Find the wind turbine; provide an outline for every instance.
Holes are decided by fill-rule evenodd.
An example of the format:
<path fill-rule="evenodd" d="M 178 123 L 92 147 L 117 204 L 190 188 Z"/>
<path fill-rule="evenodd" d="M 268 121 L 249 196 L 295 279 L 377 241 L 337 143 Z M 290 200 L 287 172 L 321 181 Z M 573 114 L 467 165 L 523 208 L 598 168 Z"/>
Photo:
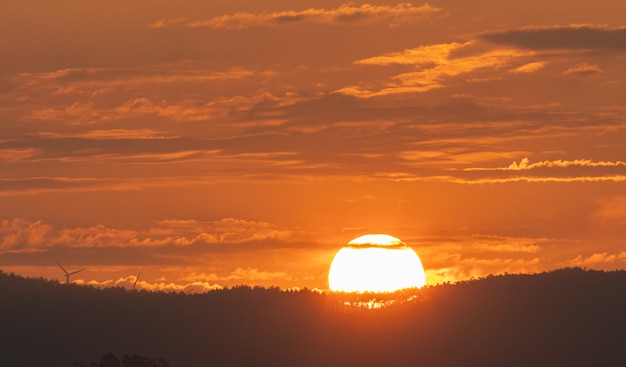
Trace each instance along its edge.
<path fill-rule="evenodd" d="M 66 270 L 59 262 L 55 260 L 57 264 L 58 264 L 65 274 L 66 280 L 66 284 L 69 285 L 70 283 L 70 276 L 83 271 L 87 269 L 84 268 L 76 271 L 71 272 L 71 273 Z"/>
<path fill-rule="evenodd" d="M 140 271 L 137 275 L 133 285 L 133 290 L 137 289 L 136 288 L 136 285 L 138 281 L 139 277 L 141 273 Z"/>

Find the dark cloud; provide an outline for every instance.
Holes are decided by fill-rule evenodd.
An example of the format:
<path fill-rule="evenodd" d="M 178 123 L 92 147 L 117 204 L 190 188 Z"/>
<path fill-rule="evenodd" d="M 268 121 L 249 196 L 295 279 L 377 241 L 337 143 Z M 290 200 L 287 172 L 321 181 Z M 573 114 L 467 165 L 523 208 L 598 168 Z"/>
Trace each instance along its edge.
<path fill-rule="evenodd" d="M 241 29 L 251 27 L 265 27 L 273 25 L 283 25 L 295 23 L 308 22 L 320 24 L 334 24 L 335 22 L 344 23 L 348 22 L 353 23 L 364 21 L 362 25 L 388 22 L 395 25 L 402 24 L 412 25 L 416 19 L 425 15 L 441 13 L 442 9 L 432 7 L 427 4 L 419 6 L 414 6 L 409 3 L 400 3 L 393 6 L 389 5 L 376 5 L 364 4 L 357 7 L 350 3 L 341 5 L 336 8 L 311 8 L 304 10 L 286 10 L 267 13 L 239 12 L 231 14 L 226 14 L 204 20 L 190 21 L 178 18 L 174 19 L 164 19 L 151 23 L 148 27 L 154 29 L 173 26 L 185 26 L 191 28 L 203 27 L 217 29 Z"/>
<path fill-rule="evenodd" d="M 562 49 L 585 50 L 604 50 L 621 49 L 626 50 L 626 27 L 613 28 L 589 26 L 560 26 L 558 27 L 534 28 L 511 29 L 504 31 L 483 33 L 480 38 L 487 41 L 499 44 L 509 45 L 529 49 Z"/>
<path fill-rule="evenodd" d="M 33 159 L 48 159 L 66 157 L 89 157 L 98 156 L 102 154 L 122 154 L 159 153 L 163 154 L 188 150 L 199 150 L 216 149 L 215 143 L 208 141 L 201 142 L 189 139 L 96 139 L 74 138 L 39 138 L 37 139 L 5 142 L 0 145 L 0 149 L 7 148 L 37 148 L 42 152 L 38 155 L 33 157 Z"/>
<path fill-rule="evenodd" d="M 581 63 L 568 69 L 563 72 L 564 75 L 577 76 L 582 76 L 582 77 L 601 74 L 603 73 L 602 69 L 597 65 L 593 65 L 585 63 Z"/>
<path fill-rule="evenodd" d="M 83 179 L 50 178 L 27 178 L 25 179 L 8 179 L 0 180 L 0 193 L 6 191 L 34 191 L 43 189 L 52 190 L 63 190 L 89 187 L 93 187 L 98 184 L 95 180 Z"/>
<path fill-rule="evenodd" d="M 505 164 L 535 149 L 568 149 L 552 142 L 538 143 L 532 146 L 522 142 L 533 137 L 558 136 L 574 128 L 603 130 L 623 125 L 622 118 L 612 115 L 559 113 L 482 105 L 471 97 L 449 99 L 438 104 L 420 103 L 404 103 L 396 105 L 337 94 L 330 94 L 285 105 L 260 103 L 241 113 L 241 125 L 225 138 L 195 137 L 181 137 L 150 130 L 94 130 L 78 134 L 37 134 L 13 136 L 10 140 L 0 141 L 0 153 L 4 154 L 4 165 L 8 170 L 19 166 L 22 176 L 13 175 L 0 182 L 0 190 L 6 193 L 21 192 L 84 190 L 98 190 L 104 187 L 126 190 L 146 187 L 145 177 L 171 177 L 201 166 L 207 171 L 202 175 L 185 174 L 185 180 L 191 176 L 202 177 L 251 176 L 279 177 L 286 174 L 363 175 L 377 175 L 391 172 L 421 176 L 451 175 L 449 170 L 443 172 L 441 168 L 451 164 L 457 169 L 472 167 L 486 167 L 483 163 L 469 163 L 476 159 L 482 162 L 486 159 L 507 157 Z M 267 115 L 282 120 L 277 125 L 262 124 Z M 95 173 L 84 164 L 96 159 L 99 170 Z M 202 129 L 206 124 L 199 122 L 187 124 Z M 586 152 L 577 151 L 577 157 L 591 156 Z M 519 145 L 509 153 L 511 142 Z M 545 121 L 549 119 L 552 127 L 546 128 Z M 485 173 L 473 172 L 476 176 L 485 177 Z M 173 137 L 160 138 L 161 134 Z"/>
<path fill-rule="evenodd" d="M 282 15 L 279 15 L 274 18 L 273 19 L 274 22 L 278 24 L 284 24 L 297 22 L 302 21 L 306 19 L 306 15 L 302 14 L 286 14 Z"/>

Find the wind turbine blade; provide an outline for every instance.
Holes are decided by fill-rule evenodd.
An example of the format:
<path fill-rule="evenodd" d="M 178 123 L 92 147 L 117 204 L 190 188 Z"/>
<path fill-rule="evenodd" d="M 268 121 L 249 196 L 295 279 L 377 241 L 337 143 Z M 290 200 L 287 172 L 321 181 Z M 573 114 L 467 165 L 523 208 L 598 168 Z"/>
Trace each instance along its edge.
<path fill-rule="evenodd" d="M 56 260 L 55 260 L 56 262 L 64 272 L 66 275 L 69 274 L 67 270 Z"/>
<path fill-rule="evenodd" d="M 138 281 L 139 277 L 141 273 L 142 272 L 139 272 L 136 277 L 135 281 L 133 285 L 133 289 L 137 288 L 136 287 L 136 285 Z"/>
<path fill-rule="evenodd" d="M 83 271 L 87 269 L 85 268 L 78 270 L 68 274 L 69 275 L 73 275 L 75 274 Z"/>

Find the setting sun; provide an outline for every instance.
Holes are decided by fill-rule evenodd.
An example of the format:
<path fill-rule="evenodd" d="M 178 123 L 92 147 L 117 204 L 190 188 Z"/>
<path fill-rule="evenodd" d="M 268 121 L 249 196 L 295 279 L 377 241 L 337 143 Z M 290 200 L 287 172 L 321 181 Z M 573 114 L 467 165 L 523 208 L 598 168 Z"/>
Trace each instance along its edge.
<path fill-rule="evenodd" d="M 335 255 L 329 270 L 329 286 L 332 291 L 353 292 L 391 292 L 407 288 L 413 288 L 422 287 L 425 283 L 425 273 L 421 262 L 417 254 L 402 241 L 392 236 L 381 234 L 369 234 L 357 238 L 351 241 Z"/>

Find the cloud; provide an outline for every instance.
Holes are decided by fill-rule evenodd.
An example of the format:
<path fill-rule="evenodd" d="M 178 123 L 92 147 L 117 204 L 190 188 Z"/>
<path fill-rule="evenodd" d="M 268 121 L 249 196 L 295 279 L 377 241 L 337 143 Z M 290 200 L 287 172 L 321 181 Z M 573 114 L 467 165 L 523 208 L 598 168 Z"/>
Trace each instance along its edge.
<path fill-rule="evenodd" d="M 101 114 L 97 111 L 93 103 L 89 102 L 85 103 L 77 102 L 72 103 L 72 104 L 60 107 L 47 107 L 33 111 L 28 115 L 27 119 L 62 122 L 68 125 L 91 125 L 100 122 L 102 118 Z"/>
<path fill-rule="evenodd" d="M 188 244 L 198 241 L 197 237 L 192 240 L 186 239 L 185 235 L 189 233 L 199 233 L 205 243 L 240 243 L 253 241 L 272 240 L 285 240 L 294 237 L 294 233 L 287 230 L 279 229 L 278 227 L 267 222 L 255 221 L 250 221 L 242 219 L 230 218 L 224 218 L 217 221 L 207 221 L 203 222 L 193 221 L 167 220 L 157 222 L 157 227 L 150 229 L 150 234 L 159 237 L 178 237 L 181 244 Z"/>
<path fill-rule="evenodd" d="M 425 269 L 427 284 L 431 285 L 448 282 L 455 282 L 484 277 L 488 275 L 500 275 L 506 273 L 530 273 L 537 272 L 542 268 L 541 259 L 537 258 L 526 259 L 516 258 L 506 258 L 488 259 L 473 257 L 464 257 L 460 255 L 452 255 L 447 259 L 447 264 L 455 264 L 440 267 L 436 266 Z"/>
<path fill-rule="evenodd" d="M 590 159 L 564 160 L 543 161 L 532 163 L 526 156 L 518 163 L 514 161 L 508 167 L 484 168 L 466 168 L 465 171 L 489 171 L 493 170 L 516 171 L 520 171 L 529 170 L 537 168 L 556 168 L 579 167 L 626 167 L 626 162 L 622 161 L 594 161 Z"/>
<path fill-rule="evenodd" d="M 143 177 L 126 174 L 109 178 L 105 174 L 98 177 L 42 177 L 0 178 L 0 195 L 38 193 L 48 191 L 87 190 L 99 190 L 105 188 L 116 190 L 137 189 L 143 187 L 168 186 L 220 177 L 224 179 L 231 176 L 235 166 L 242 175 L 250 175 L 268 168 L 279 171 L 300 170 L 307 168 L 297 151 L 279 151 L 280 147 L 294 149 L 298 147 L 284 134 L 260 133 L 220 138 L 199 139 L 178 137 L 173 134 L 151 129 L 95 129 L 74 133 L 52 133 L 46 132 L 0 141 L 0 162 L 9 165 L 25 164 L 29 166 L 46 163 L 79 166 L 83 163 L 97 161 L 101 168 L 100 173 L 116 170 L 120 164 L 137 166 L 143 165 Z M 208 176 L 162 176 L 164 172 L 158 165 L 195 165 L 202 163 L 213 169 Z M 31 171 L 31 175 L 56 174 L 58 171 L 36 169 Z M 276 173 L 270 170 L 268 174 Z"/>
<path fill-rule="evenodd" d="M 51 232 L 51 227 L 39 221 L 29 221 L 18 218 L 10 220 L 4 220 L 0 221 L 0 252 L 15 251 L 35 251 L 39 248 L 44 247 L 48 245 L 47 240 Z"/>
<path fill-rule="evenodd" d="M 135 230 L 114 228 L 100 224 L 88 227 L 62 228 L 58 229 L 38 221 L 30 221 L 17 218 L 16 219 L 0 221 L 0 252 L 22 252 L 39 251 L 53 247 L 74 248 L 125 248 L 130 247 L 139 248 L 172 247 L 214 244 L 240 244 L 269 241 L 274 241 L 275 245 L 289 240 L 294 241 L 301 239 L 302 235 L 266 222 L 243 220 L 245 219 L 225 218 L 217 221 L 173 220 L 156 221 L 155 226 L 146 230 Z"/>
<path fill-rule="evenodd" d="M 454 42 L 431 45 L 426 45 L 411 49 L 407 49 L 401 52 L 395 52 L 356 61 L 355 64 L 370 65 L 390 65 L 395 64 L 421 66 L 422 65 L 437 65 L 449 63 L 449 57 L 452 52 L 463 48 L 472 45 L 472 42 L 461 43 Z"/>
<path fill-rule="evenodd" d="M 21 121 L 45 122 L 49 130 L 59 126 L 120 125 L 120 121 L 143 120 L 158 118 L 162 121 L 186 122 L 219 121 L 232 120 L 258 103 L 288 103 L 298 98 L 280 83 L 274 83 L 271 91 L 265 86 L 267 81 L 280 75 L 272 70 L 256 70 L 230 67 L 217 70 L 203 62 L 180 61 L 176 63 L 147 66 L 143 68 L 71 68 L 39 73 L 22 73 L 10 79 L 9 96 L 16 99 L 27 95 L 28 101 L 10 107 L 20 115 L 16 118 Z M 145 128 L 154 128 L 153 120 Z"/>
<path fill-rule="evenodd" d="M 10 179 L 0 178 L 0 197 L 18 196 L 25 195 L 33 195 L 51 192 L 74 192 L 101 191 L 120 191 L 137 190 L 148 187 L 163 186 L 177 186 L 185 181 L 191 183 L 183 178 L 170 178 L 168 179 L 161 177 L 161 183 L 154 178 L 127 179 L 113 178 L 96 178 L 52 177 L 33 177 L 31 178 L 20 178 Z M 67 163 L 72 159 L 59 159 L 59 161 Z"/>
<path fill-rule="evenodd" d="M 11 163 L 17 163 L 21 162 L 26 161 L 35 157 L 40 153 L 40 150 L 32 148 L 0 149 L 0 162 Z"/>
<path fill-rule="evenodd" d="M 139 68 L 128 67 L 124 68 L 106 67 L 94 68 L 86 67 L 67 68 L 44 72 L 19 73 L 11 79 L 16 89 L 31 91 L 41 88 L 47 88 L 46 90 L 58 95 L 69 94 L 80 94 L 95 97 L 100 94 L 111 93 L 119 88 L 143 86 L 187 82 L 201 83 L 227 81 L 232 82 L 257 77 L 266 77 L 274 75 L 274 72 L 243 69 L 239 67 L 231 67 L 219 70 L 215 70 L 205 63 L 200 61 L 181 61 L 174 63 L 149 65 Z"/>
<path fill-rule="evenodd" d="M 570 25 L 566 26 L 540 27 L 530 27 L 488 32 L 482 34 L 478 37 L 491 43 L 501 44 L 528 49 L 559 49 L 582 50 L 622 50 L 626 51 L 626 27 L 621 27 L 613 28 L 605 26 L 587 25 Z"/>
<path fill-rule="evenodd" d="M 626 182 L 626 161 L 594 161 L 590 159 L 564 160 L 547 160 L 531 163 L 528 158 L 524 158 L 518 162 L 514 161 L 506 167 L 464 168 L 464 172 L 470 173 L 470 175 L 463 175 L 442 177 L 438 179 L 447 180 L 452 182 L 468 184 L 525 182 L 535 183 L 556 182 L 566 183 L 581 182 Z"/>
<path fill-rule="evenodd" d="M 419 22 L 419 18 L 429 14 L 439 13 L 443 11 L 427 4 L 415 6 L 410 3 L 399 3 L 393 6 L 365 4 L 358 6 L 350 4 L 345 4 L 333 9 L 313 8 L 297 11 L 291 10 L 268 13 L 257 13 L 241 12 L 223 15 L 204 20 L 189 20 L 184 18 L 162 19 L 148 25 L 149 28 L 155 29 L 176 26 L 182 26 L 190 28 L 239 29 L 254 27 L 272 27 L 301 24 L 348 25 L 368 25 L 386 23 L 390 26 L 411 25 Z"/>
<path fill-rule="evenodd" d="M 223 274 L 211 273 L 199 273 L 190 269 L 167 268 L 165 272 L 172 279 L 163 277 L 156 279 L 144 279 L 140 276 L 137 281 L 135 289 L 139 290 L 193 293 L 204 293 L 208 291 L 224 289 L 224 285 L 231 286 L 243 284 L 276 284 L 277 280 L 284 282 L 294 280 L 287 273 L 280 271 L 263 271 L 256 268 L 247 268 L 239 267 L 231 271 Z M 97 280 L 93 279 L 89 280 L 80 278 L 72 279 L 74 283 L 88 285 L 101 288 L 108 287 L 122 287 L 128 289 L 132 289 L 136 279 L 136 275 L 130 275 L 112 279 Z M 96 267 L 95 270 L 91 268 L 92 272 L 105 273 L 110 272 L 110 268 L 104 268 Z M 176 277 L 175 274 L 182 274 Z M 156 270 L 152 269 L 152 274 Z"/>
<path fill-rule="evenodd" d="M 221 116 L 226 117 L 235 105 L 239 102 L 238 109 L 259 102 L 256 97 L 246 97 L 242 96 L 234 99 L 228 98 L 222 98 L 203 104 L 198 104 L 193 101 L 183 101 L 169 102 L 164 100 L 156 101 L 146 97 L 138 97 L 130 99 L 113 108 L 103 108 L 92 102 L 75 102 L 70 105 L 44 108 L 35 110 L 23 117 L 27 120 L 37 120 L 49 122 L 57 122 L 67 125 L 84 126 L 108 123 L 132 119 L 139 119 L 151 117 L 156 117 L 176 122 L 203 121 L 214 119 Z"/>
<path fill-rule="evenodd" d="M 416 70 L 399 74 L 392 76 L 390 81 L 387 85 L 380 87 L 365 88 L 360 86 L 348 86 L 340 89 L 335 92 L 362 98 L 366 98 L 394 94 L 425 92 L 443 87 L 456 77 L 467 76 L 480 71 L 487 70 L 491 73 L 488 78 L 499 78 L 498 74 L 493 74 L 496 70 L 516 63 L 520 60 L 535 55 L 531 52 L 508 49 L 500 49 L 464 56 L 454 56 L 453 52 L 468 48 L 475 42 L 458 43 L 453 41 L 452 43 L 423 46 L 416 48 L 355 61 L 355 64 L 384 66 L 399 65 L 412 65 Z M 525 72 L 539 70 L 539 64 L 526 65 Z M 479 77 L 473 80 L 481 80 Z"/>
<path fill-rule="evenodd" d="M 215 283 L 200 281 L 184 282 L 163 282 L 138 280 L 135 289 L 139 291 L 143 290 L 150 291 L 193 293 L 204 293 L 210 291 L 223 289 L 224 287 Z M 103 281 L 91 280 L 79 279 L 73 280 L 74 283 L 96 287 L 121 287 L 132 290 L 135 283 L 135 276 L 129 276 L 116 279 L 102 280 Z"/>
<path fill-rule="evenodd" d="M 245 268 L 239 267 L 227 274 L 221 275 L 213 273 L 208 274 L 204 273 L 200 273 L 192 272 L 180 280 L 194 281 L 217 282 L 230 284 L 245 281 L 256 283 L 261 281 L 284 280 L 289 280 L 287 273 L 280 271 L 263 271 L 256 268 Z"/>
<path fill-rule="evenodd" d="M 583 257 L 582 255 L 579 255 L 575 258 L 569 261 L 568 266 L 587 267 L 596 267 L 604 265 L 610 265 L 618 263 L 626 263 L 626 251 L 622 251 L 622 252 L 610 254 L 607 252 L 595 253 L 587 257 Z"/>
<path fill-rule="evenodd" d="M 407 172 L 390 172 L 380 173 L 375 176 L 395 181 L 418 182 L 432 182 L 441 181 L 462 184 L 502 184 L 519 182 L 538 183 L 556 182 L 563 183 L 588 182 L 626 182 L 626 161 L 596 161 L 589 159 L 567 160 L 548 160 L 531 163 L 528 158 L 524 158 L 518 162 L 514 161 L 510 165 L 502 167 L 481 167 L 451 168 L 436 175 L 419 175 Z M 421 161 L 451 165 L 471 164 L 480 161 L 490 161 L 501 158 L 506 152 L 478 153 L 467 153 L 434 150 L 434 151 L 420 150 L 422 151 L 403 151 L 403 158 L 424 165 Z M 466 162 L 457 162 L 462 158 L 466 158 Z"/>
<path fill-rule="evenodd" d="M 537 62 L 533 62 L 526 64 L 523 65 L 512 70 L 511 71 L 511 72 L 516 73 L 532 73 L 537 71 L 543 68 L 547 63 L 548 62 L 543 61 L 539 61 Z"/>
<path fill-rule="evenodd" d="M 488 236 L 484 235 L 482 236 L 475 235 L 471 237 L 471 241 L 476 243 L 472 246 L 472 250 L 499 253 L 537 253 L 542 249 L 538 244 L 546 241 L 546 239 L 530 238 L 519 238 L 499 236 L 492 235 Z"/>
<path fill-rule="evenodd" d="M 626 182 L 626 175 L 610 175 L 608 176 L 587 176 L 565 177 L 531 177 L 527 176 L 505 177 L 493 177 L 471 178 L 464 178 L 449 176 L 441 176 L 426 178 L 422 179 L 425 181 L 444 181 L 462 184 L 500 184 L 520 182 L 537 183 L 561 183 L 602 182 Z"/>
<path fill-rule="evenodd" d="M 592 75 L 603 74 L 602 69 L 598 65 L 594 65 L 583 62 L 572 67 L 568 69 L 563 72 L 564 75 L 575 76 L 588 76 Z"/>
<path fill-rule="evenodd" d="M 210 291 L 223 289 L 224 287 L 218 284 L 206 282 L 177 283 L 171 282 L 168 283 L 164 282 L 153 282 L 155 283 L 139 281 L 136 288 L 140 290 L 144 289 L 150 291 L 180 292 L 189 293 L 204 293 Z"/>
<path fill-rule="evenodd" d="M 554 243 L 554 239 L 543 237 L 520 237 L 491 234 L 474 234 L 459 236 L 436 236 L 429 238 L 420 238 L 406 241 L 409 242 L 420 243 L 418 253 L 423 262 L 427 275 L 427 281 L 430 285 L 449 281 L 452 282 L 487 276 L 489 274 L 497 274 L 523 272 L 535 272 L 550 266 L 543 256 L 547 247 Z"/>
<path fill-rule="evenodd" d="M 80 133 L 72 134 L 44 133 L 40 133 L 41 136 L 46 136 L 54 138 L 63 138 L 74 137 L 88 139 L 110 140 L 113 139 L 168 139 L 177 138 L 177 136 L 168 135 L 167 132 L 150 129 L 102 129 L 98 130 L 90 130 Z"/>

